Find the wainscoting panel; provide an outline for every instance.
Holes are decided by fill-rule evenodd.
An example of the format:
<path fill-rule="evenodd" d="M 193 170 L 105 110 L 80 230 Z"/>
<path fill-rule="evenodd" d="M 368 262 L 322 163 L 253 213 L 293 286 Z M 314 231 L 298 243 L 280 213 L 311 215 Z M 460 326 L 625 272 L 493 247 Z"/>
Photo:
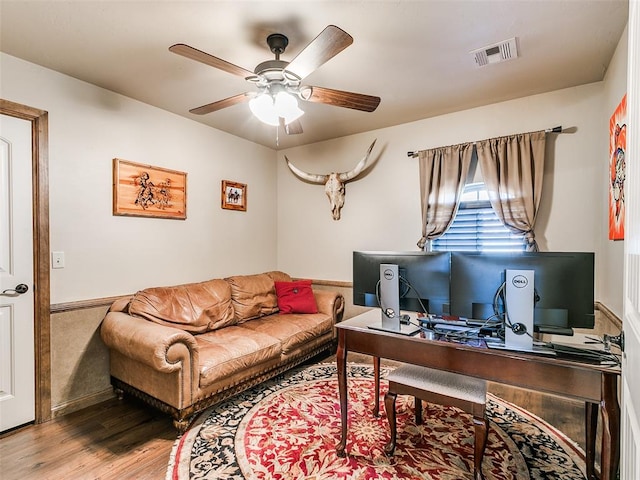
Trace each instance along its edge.
<path fill-rule="evenodd" d="M 51 315 L 51 370 L 52 374 L 51 385 L 52 416 L 56 417 L 100 402 L 113 396 L 109 373 L 109 357 L 108 350 L 100 338 L 99 328 L 109 306 L 86 307 L 79 303 L 79 308 L 68 307 Z"/>

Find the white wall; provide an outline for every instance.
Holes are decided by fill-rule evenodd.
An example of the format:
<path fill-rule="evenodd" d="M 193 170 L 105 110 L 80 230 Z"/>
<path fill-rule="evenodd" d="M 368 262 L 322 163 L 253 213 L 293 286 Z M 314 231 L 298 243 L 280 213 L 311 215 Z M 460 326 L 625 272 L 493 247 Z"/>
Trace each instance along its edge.
<path fill-rule="evenodd" d="M 278 152 L 238 138 L 7 55 L 0 54 L 0 97 L 50 111 L 50 172 L 51 250 L 66 252 L 66 269 L 52 271 L 52 304 L 128 293 L 151 285 L 174 284 L 239 273 L 249 273 L 278 268 L 300 277 L 350 281 L 352 250 L 413 250 L 421 232 L 417 159 L 408 158 L 405 152 L 562 125 L 574 132 L 550 137 L 544 195 L 537 224 L 537 237 L 542 250 L 597 252 L 597 298 L 621 315 L 622 243 L 607 241 L 606 170 L 608 163 L 608 118 L 624 93 L 626 31 L 603 82 L 552 92 Z M 111 162 L 114 157 L 188 172 L 188 217 L 186 221 L 112 216 Z M 372 159 L 378 159 L 364 176 L 348 185 L 341 221 L 333 221 L 322 186 L 303 183 L 291 174 L 284 163 L 284 154 L 300 168 L 316 173 L 350 170 L 377 137 Z M 220 181 L 224 179 L 248 183 L 248 212 L 244 213 L 220 209 Z"/>
<path fill-rule="evenodd" d="M 561 125 L 572 133 L 548 136 L 547 158 L 544 191 L 536 231 L 541 251 L 598 251 L 603 224 L 601 149 L 602 141 L 602 83 L 596 83 L 483 107 L 279 152 L 278 169 L 279 196 L 278 201 L 278 266 L 295 276 L 350 281 L 352 250 L 414 250 L 421 233 L 418 168 L 417 159 L 407 157 L 407 151 L 423 149 L 548 128 Z M 372 155 L 379 157 L 367 175 L 348 185 L 342 220 L 332 221 L 322 187 L 301 182 L 290 173 L 283 159 L 284 153 L 297 166 L 309 172 L 321 173 L 352 168 L 375 137 L 378 141 Z"/>
<path fill-rule="evenodd" d="M 254 273 L 276 268 L 276 171 L 274 151 L 64 75 L 4 54 L 0 54 L 0 98 L 49 111 L 50 236 L 51 250 L 65 252 L 66 268 L 51 270 L 51 302 L 57 303 L 127 294 L 148 286 L 184 283 L 235 274 Z M 187 220 L 178 220 L 112 216 L 112 161 L 115 157 L 146 164 L 187 172 Z M 222 210 L 220 206 L 220 185 L 224 179 L 248 184 L 248 212 Z"/>
<path fill-rule="evenodd" d="M 599 266 L 601 285 L 599 292 L 599 299 L 621 318 L 623 313 L 623 286 L 622 282 L 624 267 L 624 241 L 612 241 L 608 239 L 608 200 L 609 156 L 609 119 L 627 91 L 628 29 L 625 29 L 607 71 L 604 82 L 604 93 L 602 121 L 601 131 L 607 132 L 602 145 L 601 156 L 601 175 L 603 186 L 602 195 L 600 201 L 605 207 L 601 221 L 603 228 L 600 235 Z"/>

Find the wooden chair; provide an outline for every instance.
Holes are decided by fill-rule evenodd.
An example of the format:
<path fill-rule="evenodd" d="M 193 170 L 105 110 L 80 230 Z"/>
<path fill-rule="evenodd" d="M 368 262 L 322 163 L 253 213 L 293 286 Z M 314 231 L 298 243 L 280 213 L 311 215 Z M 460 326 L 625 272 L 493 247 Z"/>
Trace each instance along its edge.
<path fill-rule="evenodd" d="M 462 375 L 414 365 L 402 365 L 389 374 L 387 378 L 389 385 L 388 392 L 385 396 L 385 408 L 391 432 L 391 438 L 385 449 L 386 455 L 393 455 L 396 444 L 396 419 L 395 402 L 398 394 L 413 395 L 415 399 L 415 408 L 416 424 L 422 424 L 422 400 L 430 403 L 454 406 L 473 416 L 475 440 L 474 457 L 474 479 L 483 479 L 481 468 L 488 432 L 488 421 L 485 414 L 486 396 L 486 381 Z"/>

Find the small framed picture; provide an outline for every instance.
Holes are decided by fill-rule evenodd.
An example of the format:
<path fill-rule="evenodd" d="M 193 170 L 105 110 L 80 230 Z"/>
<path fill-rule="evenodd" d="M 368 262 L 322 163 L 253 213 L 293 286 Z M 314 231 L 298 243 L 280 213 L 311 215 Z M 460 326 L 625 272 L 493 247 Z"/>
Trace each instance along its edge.
<path fill-rule="evenodd" d="M 224 180 L 223 179 L 221 190 L 221 207 L 224 209 L 246 211 L 247 207 L 247 185 L 245 184 Z"/>

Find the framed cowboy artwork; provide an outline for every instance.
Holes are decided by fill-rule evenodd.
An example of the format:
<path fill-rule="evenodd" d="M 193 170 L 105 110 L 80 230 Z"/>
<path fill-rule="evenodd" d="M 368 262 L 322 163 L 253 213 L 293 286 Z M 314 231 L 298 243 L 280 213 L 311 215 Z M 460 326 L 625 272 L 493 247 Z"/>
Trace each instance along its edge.
<path fill-rule="evenodd" d="M 242 211 L 246 211 L 247 207 L 247 185 L 241 183 L 224 180 L 223 179 L 221 189 L 221 207 L 225 209 Z"/>
<path fill-rule="evenodd" d="M 113 215 L 149 217 L 176 219 L 186 219 L 186 173 L 178 171 L 136 163 L 125 160 L 113 158 Z"/>

